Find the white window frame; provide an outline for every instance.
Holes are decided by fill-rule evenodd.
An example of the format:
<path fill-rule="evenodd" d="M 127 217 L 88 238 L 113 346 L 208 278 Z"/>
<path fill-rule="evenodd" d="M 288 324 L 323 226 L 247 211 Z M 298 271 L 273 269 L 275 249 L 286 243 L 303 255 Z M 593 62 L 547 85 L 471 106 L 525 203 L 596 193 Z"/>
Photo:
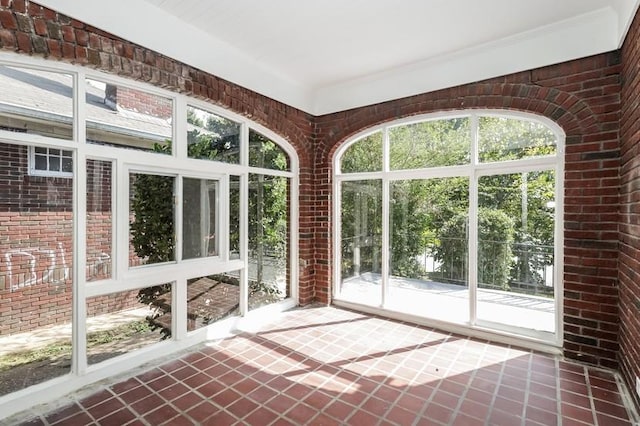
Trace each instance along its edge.
<path fill-rule="evenodd" d="M 28 148 L 28 174 L 31 176 L 52 177 L 69 178 L 73 178 L 73 171 L 69 172 L 50 170 L 50 157 L 56 157 L 60 159 L 60 167 L 62 170 L 62 162 L 63 158 L 70 158 L 72 162 L 72 169 L 73 167 L 73 151 L 68 149 L 30 145 Z M 37 169 L 36 166 L 36 156 L 45 156 L 47 160 L 47 170 Z M 47 154 L 36 153 L 36 148 L 41 149 L 47 149 Z M 56 149 L 60 151 L 60 155 L 57 156 L 50 153 L 50 151 Z M 64 156 L 62 152 L 69 151 L 72 156 Z"/>
<path fill-rule="evenodd" d="M 299 212 L 298 204 L 299 162 L 296 149 L 282 137 L 269 129 L 243 116 L 210 103 L 143 83 L 83 67 L 7 52 L 0 52 L 0 64 L 22 68 L 67 73 L 73 77 L 73 138 L 68 140 L 35 134 L 21 133 L 0 129 L 0 141 L 21 146 L 36 146 L 73 151 L 73 172 L 68 175 L 73 181 L 73 238 L 72 364 L 71 373 L 0 397 L 0 412 L 10 416 L 38 404 L 54 401 L 71 392 L 98 381 L 116 376 L 138 366 L 183 350 L 195 344 L 229 335 L 235 329 L 255 326 L 271 320 L 273 314 L 295 307 L 298 303 L 299 250 L 298 246 Z M 180 194 L 181 176 L 219 180 L 218 245 L 219 255 L 181 261 L 182 248 L 176 243 L 176 261 L 135 268 L 128 268 L 129 234 L 129 204 L 128 182 L 130 170 L 177 176 L 177 194 Z M 286 300 L 250 311 L 247 305 L 248 291 L 248 173 L 286 177 L 290 186 L 288 213 L 290 230 L 288 260 L 290 292 Z M 87 300 L 93 297 L 137 290 L 159 283 L 171 283 L 173 289 L 172 316 L 172 338 L 94 365 L 88 365 L 86 344 L 87 326 Z M 168 155 L 88 143 L 85 101 L 85 86 L 87 78 L 147 92 L 171 99 L 173 103 L 172 153 Z M 112 165 L 112 273 L 109 279 L 86 282 L 87 249 L 87 164 L 87 159 L 109 161 Z M 187 333 L 187 280 L 193 277 L 240 271 L 240 316 L 232 317 L 194 331 Z M 187 105 L 202 109 L 241 124 L 240 164 L 233 164 L 187 158 Z M 289 156 L 289 171 L 263 169 L 249 166 L 249 128 L 272 140 Z M 232 175 L 240 178 L 240 259 L 229 259 L 227 230 L 229 221 L 229 180 Z M 181 235 L 181 202 L 176 207 L 176 234 Z"/>
<path fill-rule="evenodd" d="M 545 117 L 530 113 L 496 109 L 470 109 L 426 114 L 384 123 L 365 130 L 349 138 L 334 154 L 332 165 L 333 181 L 333 264 L 331 294 L 336 305 L 419 323 L 461 333 L 471 334 L 478 337 L 527 347 L 548 352 L 560 353 L 563 340 L 563 268 L 564 156 L 565 134 L 558 124 Z M 555 186 L 556 214 L 554 234 L 555 333 L 533 331 L 529 334 L 520 334 L 521 328 L 507 326 L 500 327 L 477 318 L 476 305 L 477 270 L 476 259 L 472 254 L 477 250 L 477 227 L 478 193 L 477 182 L 479 177 L 536 170 L 554 170 L 556 178 Z M 396 180 L 453 177 L 469 177 L 469 213 L 470 221 L 468 274 L 469 286 L 469 321 L 454 323 L 432 318 L 407 314 L 386 309 L 386 300 L 388 296 L 389 257 L 389 222 L 390 183 Z M 379 179 L 383 182 L 382 199 L 382 289 L 380 306 L 369 306 L 340 298 L 341 267 L 341 184 L 346 181 Z M 468 116 L 471 121 L 471 155 L 469 164 L 406 170 L 391 170 L 389 162 L 389 128 L 428 121 L 443 120 Z M 531 121 L 542 124 L 554 133 L 557 142 L 555 154 L 500 162 L 480 162 L 478 154 L 478 124 L 480 117 L 499 117 Z M 351 145 L 376 132 L 382 132 L 383 138 L 382 161 L 382 171 L 341 173 L 341 158 Z"/>

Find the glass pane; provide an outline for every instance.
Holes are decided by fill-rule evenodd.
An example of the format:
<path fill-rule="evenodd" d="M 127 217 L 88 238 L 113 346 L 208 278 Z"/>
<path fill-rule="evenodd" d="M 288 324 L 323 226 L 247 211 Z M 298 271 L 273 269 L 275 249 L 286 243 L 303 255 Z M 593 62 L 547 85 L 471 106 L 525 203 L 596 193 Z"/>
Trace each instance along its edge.
<path fill-rule="evenodd" d="M 187 134 L 188 146 L 188 157 L 193 158 L 211 160 L 235 164 L 239 164 L 240 160 L 240 124 L 198 108 L 187 106 L 187 112 L 188 130 Z"/>
<path fill-rule="evenodd" d="M 175 177 L 138 173 L 131 173 L 129 186 L 130 194 L 130 243 L 129 266 L 136 266 L 175 261 L 174 249 L 175 245 L 174 237 L 175 233 L 174 218 Z"/>
<path fill-rule="evenodd" d="M 171 99 L 138 90 L 99 81 L 86 79 L 86 112 L 87 142 L 96 144 L 168 154 L 172 152 L 171 142 L 172 138 L 172 119 L 173 103 Z"/>
<path fill-rule="evenodd" d="M 87 245 L 86 249 L 87 255 L 87 270 L 86 277 L 87 281 L 91 281 L 112 278 L 112 247 L 113 237 L 112 233 L 113 219 L 113 213 L 111 200 L 112 194 L 112 165 L 111 161 L 87 160 L 87 235 Z"/>
<path fill-rule="evenodd" d="M 479 117 L 479 160 L 483 162 L 502 161 L 556 154 L 556 138 L 552 131 L 542 124 L 532 121 L 500 117 Z"/>
<path fill-rule="evenodd" d="M 35 165 L 34 165 L 36 170 L 48 170 L 48 165 L 47 156 L 35 155 Z"/>
<path fill-rule="evenodd" d="M 145 288 L 138 291 L 129 291 L 87 298 L 87 360 L 90 365 L 147 347 L 171 336 L 171 314 L 165 314 L 160 308 L 160 303 L 149 304 L 142 295 L 151 294 L 157 294 L 157 289 L 162 288 L 166 291 L 172 286 L 168 285 Z M 160 300 L 161 296 L 155 299 Z"/>
<path fill-rule="evenodd" d="M 382 237 L 382 182 L 379 180 L 359 181 L 343 182 L 341 189 L 341 281 L 340 298 L 368 305 L 381 305 Z"/>
<path fill-rule="evenodd" d="M 341 172 L 346 173 L 365 172 L 382 171 L 382 147 L 383 139 L 382 132 L 378 132 L 367 136 L 355 142 L 349 146 L 342 156 L 341 161 Z"/>
<path fill-rule="evenodd" d="M 229 316 L 239 315 L 239 282 L 240 272 L 233 272 L 190 279 L 187 283 L 187 330 L 192 331 L 206 326 Z"/>
<path fill-rule="evenodd" d="M 61 167 L 60 157 L 56 157 L 50 156 L 49 159 L 49 170 L 52 171 L 60 171 Z"/>
<path fill-rule="evenodd" d="M 40 147 L 34 147 L 35 153 L 42 154 L 47 154 L 48 152 L 48 148 Z"/>
<path fill-rule="evenodd" d="M 555 174 L 553 170 L 482 177 L 479 181 L 479 214 L 478 269 L 478 318 L 508 325 L 551 332 L 555 331 L 553 270 L 554 266 Z"/>
<path fill-rule="evenodd" d="M 214 256 L 218 255 L 217 242 L 217 212 L 218 182 L 214 180 L 183 178 L 183 259 L 190 259 L 203 257 Z"/>
<path fill-rule="evenodd" d="M 71 158 L 62 158 L 62 172 L 68 173 L 72 173 L 73 171 L 73 163 Z"/>
<path fill-rule="evenodd" d="M 393 181 L 390 186 L 390 270 L 388 307 L 403 312 L 456 322 L 467 321 L 469 317 L 468 288 L 468 178 L 443 178 L 439 179 Z"/>
<path fill-rule="evenodd" d="M 254 309 L 261 306 L 282 300 L 290 295 L 289 246 L 289 178 L 249 174 L 249 216 L 248 220 L 249 230 L 248 240 L 249 246 L 249 308 Z"/>
<path fill-rule="evenodd" d="M 7 394 L 69 373 L 71 356 L 72 281 L 73 239 L 73 207 L 72 198 L 73 178 L 59 180 L 54 178 L 27 176 L 29 148 L 0 142 L 0 162 L 2 170 L 11 170 L 11 173 L 0 174 L 0 187 L 9 188 L 0 198 L 0 306 L 0 395 Z"/>
<path fill-rule="evenodd" d="M 429 121 L 389 128 L 390 154 L 390 170 L 413 169 L 431 167 L 462 165 L 470 163 L 470 148 L 471 144 L 470 123 L 469 118 L 456 118 L 452 119 Z"/>
<path fill-rule="evenodd" d="M 35 134 L 56 138 L 71 140 L 73 136 L 73 81 L 71 75 L 23 68 L 0 66 L 0 120 L 0 129 L 15 132 Z"/>
<path fill-rule="evenodd" d="M 49 150 L 49 154 L 52 156 L 60 156 L 60 150 L 58 149 L 54 149 L 50 148 Z"/>
<path fill-rule="evenodd" d="M 249 166 L 263 168 L 278 170 L 290 170 L 289 157 L 280 146 L 266 137 L 250 129 L 249 132 Z"/>
<path fill-rule="evenodd" d="M 229 258 L 232 259 L 240 259 L 240 177 L 231 175 L 230 178 L 230 185 L 229 194 L 230 206 L 229 210 L 230 214 L 229 229 L 229 251 L 230 249 Z"/>

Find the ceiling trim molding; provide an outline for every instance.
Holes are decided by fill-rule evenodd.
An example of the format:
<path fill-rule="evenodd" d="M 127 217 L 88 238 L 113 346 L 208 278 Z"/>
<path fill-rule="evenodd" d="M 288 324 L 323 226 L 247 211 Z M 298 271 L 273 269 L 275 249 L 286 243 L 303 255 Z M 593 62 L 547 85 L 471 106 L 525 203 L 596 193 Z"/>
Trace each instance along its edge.
<path fill-rule="evenodd" d="M 618 15 L 612 8 L 608 7 L 499 40 L 465 49 L 408 66 L 319 89 L 314 94 L 313 114 L 320 115 L 456 86 L 537 68 L 618 49 Z"/>

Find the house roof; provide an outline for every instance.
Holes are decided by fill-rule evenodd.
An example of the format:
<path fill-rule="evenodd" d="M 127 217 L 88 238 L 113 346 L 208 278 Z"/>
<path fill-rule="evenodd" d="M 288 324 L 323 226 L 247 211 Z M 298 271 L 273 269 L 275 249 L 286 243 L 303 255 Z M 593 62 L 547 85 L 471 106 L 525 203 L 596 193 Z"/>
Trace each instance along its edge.
<path fill-rule="evenodd" d="M 64 125 L 70 126 L 72 122 L 73 100 L 72 79 L 70 75 L 24 68 L 0 66 L 0 86 L 4 88 L 0 95 L 0 115 L 18 117 L 28 120 L 38 120 L 49 123 L 55 126 Z M 120 108 L 109 107 L 105 102 L 105 91 L 104 84 L 86 84 L 86 109 L 88 129 L 100 131 L 115 135 L 126 136 L 158 141 L 164 141 L 172 137 L 172 128 L 170 120 L 156 117 L 146 114 Z"/>
<path fill-rule="evenodd" d="M 618 49 L 638 8 L 640 0 L 403 0 L 326 0 L 313 2 L 296 0 L 126 0 L 98 1 L 38 0 L 41 4 L 153 50 L 315 115 L 339 111 L 553 64 Z"/>

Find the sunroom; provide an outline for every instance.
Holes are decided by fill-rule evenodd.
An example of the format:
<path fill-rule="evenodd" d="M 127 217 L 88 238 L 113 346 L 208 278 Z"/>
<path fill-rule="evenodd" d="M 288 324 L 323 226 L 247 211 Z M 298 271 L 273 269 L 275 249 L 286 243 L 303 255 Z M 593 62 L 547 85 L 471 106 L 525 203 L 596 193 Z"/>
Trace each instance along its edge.
<path fill-rule="evenodd" d="M 485 9 L 467 0 L 458 5 L 395 5 L 385 1 L 324 5 L 188 2 L 145 0 L 116 3 L 8 0 L 0 5 L 0 414 L 10 424 L 457 424 L 634 424 L 640 378 L 640 267 L 638 122 L 640 1 L 589 0 L 523 5 L 491 0 Z"/>

